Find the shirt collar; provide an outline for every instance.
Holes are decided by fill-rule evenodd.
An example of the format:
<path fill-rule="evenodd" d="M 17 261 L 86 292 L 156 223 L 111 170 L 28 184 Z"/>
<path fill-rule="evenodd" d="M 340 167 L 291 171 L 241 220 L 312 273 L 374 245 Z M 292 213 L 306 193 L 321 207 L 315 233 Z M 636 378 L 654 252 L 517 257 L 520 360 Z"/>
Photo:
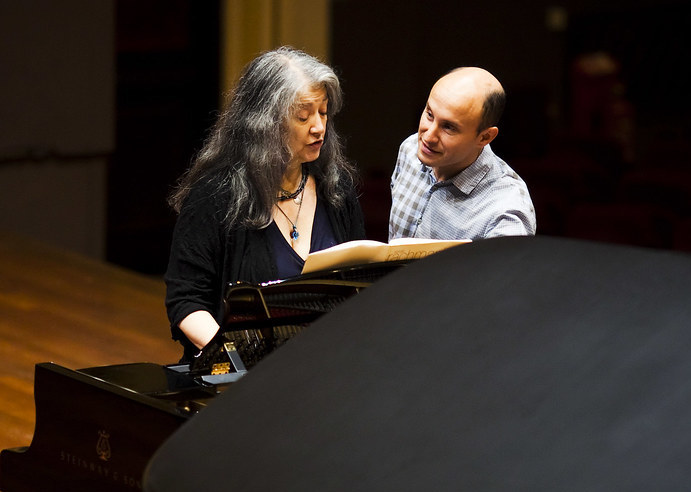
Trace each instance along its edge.
<path fill-rule="evenodd" d="M 469 166 L 452 178 L 441 183 L 437 182 L 432 169 L 420 162 L 421 168 L 424 173 L 428 174 L 431 182 L 439 187 L 452 185 L 459 189 L 464 194 L 469 195 L 473 190 L 482 180 L 490 170 L 490 161 L 492 152 L 488 143 L 484 148 L 476 160 Z"/>

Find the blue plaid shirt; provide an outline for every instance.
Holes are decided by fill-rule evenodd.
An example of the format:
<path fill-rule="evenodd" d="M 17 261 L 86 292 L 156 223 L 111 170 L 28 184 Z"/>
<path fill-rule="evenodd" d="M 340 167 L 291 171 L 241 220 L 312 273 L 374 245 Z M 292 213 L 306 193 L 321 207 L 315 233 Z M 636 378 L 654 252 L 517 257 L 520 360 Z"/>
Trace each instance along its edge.
<path fill-rule="evenodd" d="M 400 146 L 397 162 L 391 180 L 392 205 L 389 224 L 389 239 L 411 237 L 435 239 L 478 239 L 501 236 L 535 235 L 536 221 L 534 208 L 525 182 L 502 160 L 493 153 L 489 145 L 485 147 L 476 161 L 450 180 L 438 182 L 431 168 L 424 166 L 417 157 L 417 133 L 407 138 Z"/>

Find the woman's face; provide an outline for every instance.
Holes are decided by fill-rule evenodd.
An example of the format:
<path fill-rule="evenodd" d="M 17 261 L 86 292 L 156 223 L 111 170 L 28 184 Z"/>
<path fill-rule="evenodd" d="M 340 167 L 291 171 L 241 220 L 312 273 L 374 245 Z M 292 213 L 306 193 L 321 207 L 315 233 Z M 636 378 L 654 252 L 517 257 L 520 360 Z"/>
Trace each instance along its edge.
<path fill-rule="evenodd" d="M 299 165 L 306 162 L 312 162 L 318 158 L 324 141 L 327 121 L 328 98 L 325 88 L 310 89 L 302 93 L 299 98 L 296 111 L 290 118 L 288 123 L 289 139 L 289 145 L 292 155 L 290 165 Z"/>

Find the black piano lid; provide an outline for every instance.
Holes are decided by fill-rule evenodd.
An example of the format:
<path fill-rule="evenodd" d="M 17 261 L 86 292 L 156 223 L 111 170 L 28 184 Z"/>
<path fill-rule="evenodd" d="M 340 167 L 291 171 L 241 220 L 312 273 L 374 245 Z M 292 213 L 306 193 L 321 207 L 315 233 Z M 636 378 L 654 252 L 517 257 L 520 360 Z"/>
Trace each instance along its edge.
<path fill-rule="evenodd" d="M 267 359 L 173 435 L 155 454 L 144 477 L 147 492 L 304 490 L 498 490 L 502 491 L 541 490 L 688 490 L 691 473 L 691 275 L 690 255 L 545 237 L 488 239 L 439 253 L 393 273 L 313 324 L 310 329 Z"/>

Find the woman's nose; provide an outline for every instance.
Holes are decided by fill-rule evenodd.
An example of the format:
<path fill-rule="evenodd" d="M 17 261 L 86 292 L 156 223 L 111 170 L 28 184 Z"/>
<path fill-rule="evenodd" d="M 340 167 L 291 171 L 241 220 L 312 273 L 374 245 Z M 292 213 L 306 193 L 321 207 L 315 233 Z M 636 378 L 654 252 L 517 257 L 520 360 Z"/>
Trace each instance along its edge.
<path fill-rule="evenodd" d="M 314 134 L 320 134 L 324 132 L 325 128 L 325 123 L 326 117 L 320 114 L 316 114 L 313 118 L 312 124 L 310 128 L 310 132 Z"/>

